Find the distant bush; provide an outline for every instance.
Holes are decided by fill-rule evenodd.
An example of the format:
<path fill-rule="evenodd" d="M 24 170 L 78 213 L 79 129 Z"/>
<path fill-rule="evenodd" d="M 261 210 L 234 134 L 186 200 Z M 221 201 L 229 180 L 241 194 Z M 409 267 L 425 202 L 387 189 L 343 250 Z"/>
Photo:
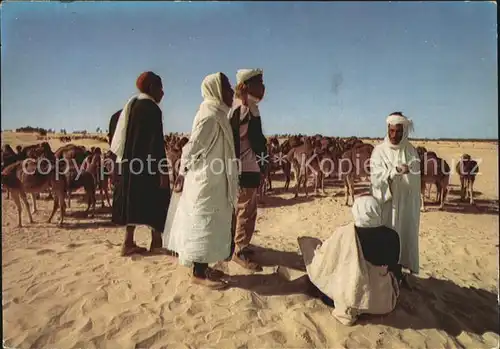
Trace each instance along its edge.
<path fill-rule="evenodd" d="M 36 127 L 27 126 L 25 127 L 17 128 L 15 131 L 19 133 L 38 133 L 43 136 L 46 136 L 48 132 L 48 130 L 42 128 Z"/>

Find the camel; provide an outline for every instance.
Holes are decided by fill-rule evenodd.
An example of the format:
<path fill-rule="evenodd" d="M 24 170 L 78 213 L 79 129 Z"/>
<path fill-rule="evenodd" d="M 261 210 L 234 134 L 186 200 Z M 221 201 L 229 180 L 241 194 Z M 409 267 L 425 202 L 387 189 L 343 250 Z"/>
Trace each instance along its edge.
<path fill-rule="evenodd" d="M 473 188 L 475 180 L 475 178 L 479 171 L 479 167 L 477 162 L 471 158 L 470 154 L 463 154 L 460 159 L 456 166 L 456 170 L 460 177 L 460 183 L 461 187 L 460 192 L 461 200 L 465 201 L 468 197 L 472 206 L 474 203 L 474 192 Z"/>
<path fill-rule="evenodd" d="M 173 137 L 170 141 L 166 146 L 166 156 L 172 170 L 172 179 L 174 184 L 179 174 L 180 166 L 180 161 L 182 154 L 182 148 L 188 143 L 189 139 L 187 137 L 183 137 L 177 140 Z"/>
<path fill-rule="evenodd" d="M 297 198 L 299 193 L 301 183 L 304 183 L 305 196 L 308 197 L 308 189 L 307 184 L 311 169 L 315 179 L 315 193 L 318 194 L 318 185 L 322 180 L 322 174 L 319 163 L 319 158 L 314 152 L 312 140 L 307 137 L 304 137 L 303 144 L 292 148 L 286 156 L 287 161 L 291 163 L 293 169 L 296 182 L 295 194 L 294 198 Z"/>
<path fill-rule="evenodd" d="M 353 204 L 354 200 L 354 180 L 360 178 L 369 178 L 370 174 L 370 160 L 372 152 L 374 148 L 371 144 L 366 144 L 357 142 L 353 142 L 352 148 L 344 152 L 341 157 L 339 163 L 339 170 L 342 181 L 343 179 L 345 190 L 345 205 L 349 207 L 349 196 Z"/>
<path fill-rule="evenodd" d="M 425 213 L 425 203 L 424 196 L 426 189 L 426 184 L 435 184 L 437 193 L 436 196 L 436 201 L 440 204 L 439 208 L 441 211 L 444 207 L 450 180 L 450 165 L 443 159 L 438 157 L 436 153 L 431 151 L 423 152 L 419 151 L 421 179 L 421 211 Z"/>
<path fill-rule="evenodd" d="M 428 152 L 427 148 L 423 147 L 424 146 L 420 146 L 416 148 L 416 149 L 420 159 L 422 159 L 424 153 Z M 426 183 L 425 197 L 428 198 L 430 198 L 431 191 L 432 187 L 432 183 Z M 436 188 L 436 196 L 438 191 Z"/>
<path fill-rule="evenodd" d="M 71 195 L 72 191 L 76 190 L 83 187 L 85 191 L 85 193 L 87 200 L 87 208 L 85 211 L 86 215 L 92 207 L 92 212 L 91 217 L 95 216 L 96 195 L 95 197 L 96 185 L 95 179 L 92 173 L 87 171 L 81 171 L 81 169 L 79 174 L 78 168 L 74 166 L 70 166 L 70 167 L 66 172 L 65 170 L 64 178 L 66 182 L 67 191 L 68 207 L 69 209 L 71 206 Z"/>
<path fill-rule="evenodd" d="M 84 146 L 80 146 L 73 144 L 68 144 L 63 146 L 56 150 L 54 154 L 55 158 L 59 160 L 63 159 L 74 162 L 79 165 L 81 165 L 87 156 L 91 153 L 87 151 Z"/>
<path fill-rule="evenodd" d="M 84 161 L 82 165 L 82 171 L 89 172 L 94 177 L 95 187 L 99 189 L 101 196 L 101 203 L 102 207 L 105 207 L 104 199 L 105 197 L 107 202 L 110 208 L 111 206 L 108 190 L 109 188 L 109 174 L 103 170 L 108 170 L 104 163 L 105 159 L 102 158 L 102 150 L 98 147 L 93 150 L 93 154 L 87 157 Z"/>
<path fill-rule="evenodd" d="M 289 185 L 291 177 L 291 163 L 287 159 L 285 155 L 291 149 L 283 149 L 282 145 L 280 145 L 278 139 L 275 137 L 271 137 L 268 142 L 267 147 L 269 163 L 265 174 L 265 180 L 263 184 L 263 196 L 268 190 L 271 191 L 272 189 L 272 175 L 277 171 L 281 169 L 285 177 L 285 190 L 288 190 Z"/>
<path fill-rule="evenodd" d="M 55 159 L 58 163 L 58 168 L 64 168 L 64 171 L 66 172 L 76 166 L 78 167 L 82 165 L 84 161 L 90 154 L 84 146 L 80 146 L 73 144 L 68 144 L 60 147 L 54 154 Z M 68 207 L 70 207 L 71 194 L 72 190 L 68 190 Z M 66 176 L 67 173 L 63 173 L 67 179 L 71 177 Z"/>
<path fill-rule="evenodd" d="M 1 158 L 2 170 L 8 166 L 14 163 L 19 160 L 19 158 L 18 154 L 14 151 L 10 145 L 6 144 L 2 147 L 1 152 Z M 10 197 L 10 192 L 8 188 L 4 188 L 6 189 L 7 197 L 8 200 Z M 2 186 L 2 190 L 4 189 Z"/>
<path fill-rule="evenodd" d="M 53 209 L 47 223 L 50 223 L 59 206 L 61 215 L 59 223 L 61 226 L 64 222 L 65 210 L 65 204 L 64 200 L 66 189 L 65 181 L 57 176 L 55 166 L 51 164 L 42 165 L 35 160 L 31 161 L 18 161 L 4 168 L 2 172 L 2 184 L 10 190 L 18 211 L 18 227 L 22 227 L 22 209 L 21 200 L 25 204 L 28 214 L 30 223 L 34 223 L 27 198 L 26 193 L 32 193 L 34 206 L 36 212 L 36 201 L 34 195 L 50 188 L 54 193 L 54 202 Z"/>

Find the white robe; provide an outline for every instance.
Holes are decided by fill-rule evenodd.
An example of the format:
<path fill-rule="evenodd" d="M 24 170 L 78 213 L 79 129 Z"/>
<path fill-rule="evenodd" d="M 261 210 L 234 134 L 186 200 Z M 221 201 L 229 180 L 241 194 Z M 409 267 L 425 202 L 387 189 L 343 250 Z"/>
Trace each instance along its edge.
<path fill-rule="evenodd" d="M 216 98 L 221 98 L 214 95 L 220 87 L 219 81 L 219 87 L 213 86 L 203 89 L 205 100 L 201 105 L 193 124 L 190 140 L 183 148 L 181 162 L 181 174 L 186 166 L 188 169 L 184 181 L 184 186 L 176 208 L 169 208 L 169 215 L 175 214 L 171 225 L 166 223 L 165 238 L 168 249 L 179 253 L 179 263 L 185 266 L 191 266 L 193 262 L 202 263 L 214 263 L 225 259 L 230 256 L 231 244 L 231 223 L 233 211 L 237 202 L 238 182 L 238 171 L 235 159 L 234 142 L 233 136 L 227 115 L 229 108 L 221 104 Z M 210 83 L 215 83 L 213 75 Z"/>
<path fill-rule="evenodd" d="M 387 137 L 383 143 L 376 146 L 373 151 L 370 159 L 371 183 L 371 191 L 373 196 L 382 203 L 383 224 L 395 230 L 399 234 L 401 246 L 399 263 L 414 273 L 419 273 L 419 231 L 421 198 L 420 193 L 420 187 L 421 183 L 419 158 L 415 148 L 407 140 L 399 147 L 391 146 Z M 410 173 L 402 175 L 396 172 L 396 166 L 407 164 L 410 168 Z"/>
<path fill-rule="evenodd" d="M 336 307 L 331 314 L 344 325 L 352 325 L 360 314 L 385 314 L 390 312 L 395 308 L 399 294 L 399 287 L 393 274 L 387 270 L 387 266 L 375 266 L 364 259 L 362 249 L 356 234 L 354 224 L 351 223 L 337 228 L 330 238 L 322 243 L 316 238 L 300 237 L 298 241 L 306 266 L 308 276 L 311 282 L 320 290 L 334 301 Z"/>

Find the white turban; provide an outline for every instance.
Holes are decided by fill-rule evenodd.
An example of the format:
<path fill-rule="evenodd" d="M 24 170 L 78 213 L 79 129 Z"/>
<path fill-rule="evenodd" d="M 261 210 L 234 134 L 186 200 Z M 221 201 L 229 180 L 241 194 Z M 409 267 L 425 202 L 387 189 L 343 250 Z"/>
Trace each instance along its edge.
<path fill-rule="evenodd" d="M 239 69 L 236 74 L 237 84 L 245 82 L 250 79 L 256 76 L 264 74 L 262 69 Z"/>
<path fill-rule="evenodd" d="M 399 124 L 403 125 L 403 137 L 398 145 L 394 145 L 390 143 L 388 136 L 385 137 L 385 142 L 393 149 L 399 149 L 407 145 L 408 141 L 409 134 L 414 131 L 413 121 L 405 116 L 396 114 L 392 114 L 387 117 L 386 121 L 387 125 L 395 125 Z"/>
<path fill-rule="evenodd" d="M 401 124 L 406 128 L 408 128 L 409 132 L 413 131 L 413 121 L 410 119 L 404 116 L 396 114 L 392 114 L 387 117 L 386 122 L 388 125 L 392 125 Z"/>
<path fill-rule="evenodd" d="M 354 218 L 354 222 L 355 226 L 360 227 L 377 227 L 382 226 L 382 208 L 378 201 L 372 196 L 362 196 L 357 198 L 354 202 L 351 210 Z"/>

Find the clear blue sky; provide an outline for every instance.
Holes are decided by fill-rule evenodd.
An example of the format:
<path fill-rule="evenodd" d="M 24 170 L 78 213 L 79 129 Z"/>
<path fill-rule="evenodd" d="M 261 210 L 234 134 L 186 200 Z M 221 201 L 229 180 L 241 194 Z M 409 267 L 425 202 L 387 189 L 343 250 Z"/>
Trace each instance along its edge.
<path fill-rule="evenodd" d="M 162 103 L 166 131 L 188 132 L 201 99 L 200 84 L 205 75 L 219 71 L 226 73 L 234 84 L 236 69 L 251 67 L 263 68 L 267 94 L 261 105 L 265 133 L 319 133 L 336 136 L 382 136 L 385 131 L 385 118 L 390 112 L 401 110 L 415 121 L 415 137 L 498 138 L 498 121 L 496 5 L 488 2 L 422 3 L 361 2 L 357 3 L 299 3 L 224 3 L 98 2 L 54 3 L 3 3 L 1 16 L 2 54 L 1 122 L 4 130 L 26 125 L 69 130 L 107 128 L 110 116 L 122 107 L 135 90 L 135 79 L 143 71 L 151 70 L 162 76 L 166 95 Z"/>

